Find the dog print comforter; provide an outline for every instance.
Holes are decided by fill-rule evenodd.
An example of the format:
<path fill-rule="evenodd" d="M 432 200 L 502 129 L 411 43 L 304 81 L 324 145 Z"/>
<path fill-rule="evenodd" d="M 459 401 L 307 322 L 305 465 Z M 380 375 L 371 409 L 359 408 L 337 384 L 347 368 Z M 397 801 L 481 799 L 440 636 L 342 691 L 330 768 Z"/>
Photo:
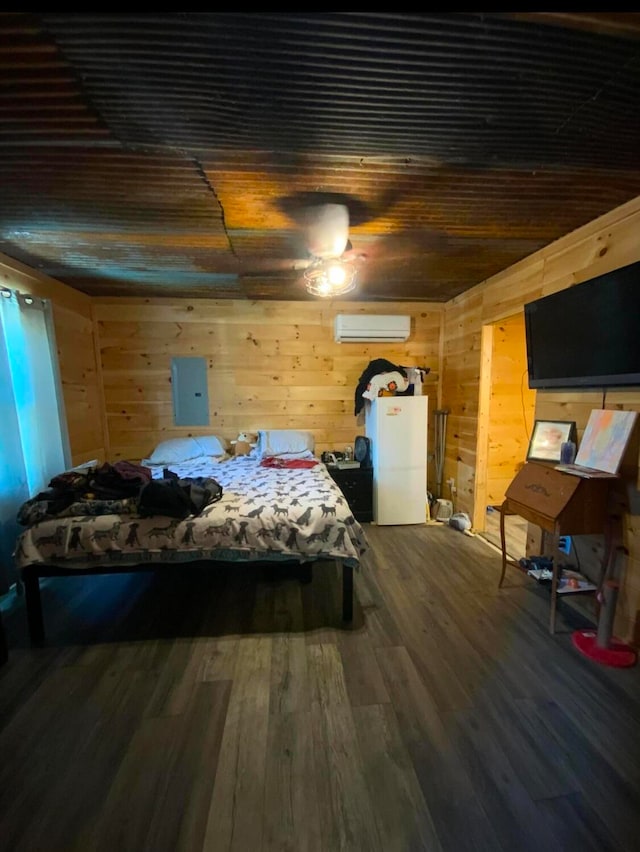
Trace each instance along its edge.
<path fill-rule="evenodd" d="M 239 457 L 213 464 L 201 458 L 169 468 L 181 478 L 211 476 L 223 486 L 222 498 L 183 520 L 159 515 L 141 517 L 134 514 L 81 515 L 43 520 L 29 527 L 19 537 L 14 555 L 18 569 L 36 563 L 72 569 L 108 564 L 123 566 L 160 562 L 186 562 L 205 559 L 229 561 L 282 560 L 312 561 L 332 559 L 357 568 L 367 547 L 363 529 L 351 512 L 344 496 L 322 463 L 302 469 L 263 466 L 255 459 Z M 153 469 L 153 477 L 162 478 L 164 472 Z"/>

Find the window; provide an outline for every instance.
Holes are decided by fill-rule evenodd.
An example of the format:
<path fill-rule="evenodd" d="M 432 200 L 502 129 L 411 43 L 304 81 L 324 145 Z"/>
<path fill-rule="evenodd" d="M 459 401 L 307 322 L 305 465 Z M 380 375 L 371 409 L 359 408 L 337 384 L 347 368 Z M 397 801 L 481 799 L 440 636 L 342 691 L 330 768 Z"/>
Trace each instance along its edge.
<path fill-rule="evenodd" d="M 61 392 L 50 301 L 0 287 L 0 403 L 2 439 L 0 443 L 0 594 L 5 593 L 16 578 L 12 566 L 12 553 L 20 528 L 16 520 L 17 511 L 22 503 L 46 488 L 51 478 L 69 466 L 70 460 L 67 431 Z"/>

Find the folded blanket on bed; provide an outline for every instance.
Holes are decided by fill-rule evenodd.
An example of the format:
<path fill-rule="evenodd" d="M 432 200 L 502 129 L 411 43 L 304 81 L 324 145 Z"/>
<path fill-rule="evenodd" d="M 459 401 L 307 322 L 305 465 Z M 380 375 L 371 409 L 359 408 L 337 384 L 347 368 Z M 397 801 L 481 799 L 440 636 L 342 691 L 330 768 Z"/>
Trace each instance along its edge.
<path fill-rule="evenodd" d="M 45 520 L 56 518 L 79 516 L 95 516 L 112 514 L 125 515 L 134 515 L 138 513 L 138 497 L 106 500 L 102 499 L 74 499 L 73 495 L 60 497 L 54 490 L 47 492 L 42 492 L 21 505 L 17 515 L 17 522 L 24 526 L 30 526 Z"/>

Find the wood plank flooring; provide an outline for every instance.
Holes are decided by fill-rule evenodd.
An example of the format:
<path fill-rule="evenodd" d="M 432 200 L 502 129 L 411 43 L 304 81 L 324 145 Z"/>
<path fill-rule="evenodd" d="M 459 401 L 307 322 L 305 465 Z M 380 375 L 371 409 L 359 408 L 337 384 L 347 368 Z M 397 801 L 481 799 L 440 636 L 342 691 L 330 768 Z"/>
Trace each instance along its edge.
<path fill-rule="evenodd" d="M 389 852 L 486 850 L 490 852 L 632 852 L 640 847 L 640 668 L 614 669 L 591 662 L 573 649 L 571 631 L 585 624 L 583 615 L 561 601 L 556 635 L 548 634 L 549 592 L 512 568 L 499 591 L 500 556 L 485 542 L 443 526 L 366 527 L 370 550 L 356 579 L 355 621 L 351 630 L 341 624 L 340 578 L 332 563 L 317 566 L 311 583 L 304 584 L 286 568 L 185 566 L 173 573 L 47 580 L 42 589 L 48 644 L 31 649 L 21 600 L 4 612 L 10 659 L 0 670 L 0 851 L 5 852 L 187 852 L 241 850 L 245 852 Z"/>
<path fill-rule="evenodd" d="M 506 515 L 505 520 L 505 536 L 506 550 L 509 557 L 516 561 L 527 555 L 527 544 L 528 522 L 517 515 Z M 500 514 L 498 508 L 488 507 L 485 517 L 485 528 L 481 535 L 489 542 L 499 548 L 501 547 L 500 526 Z"/>

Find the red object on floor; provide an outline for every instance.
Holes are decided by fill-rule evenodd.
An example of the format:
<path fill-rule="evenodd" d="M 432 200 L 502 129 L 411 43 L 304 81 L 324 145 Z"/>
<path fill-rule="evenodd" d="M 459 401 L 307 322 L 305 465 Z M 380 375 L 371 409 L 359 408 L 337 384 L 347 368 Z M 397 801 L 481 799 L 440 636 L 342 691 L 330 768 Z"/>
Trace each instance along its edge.
<path fill-rule="evenodd" d="M 596 644 L 596 631 L 577 631 L 572 634 L 573 645 L 583 654 L 593 660 L 602 664 L 615 667 L 627 667 L 635 665 L 637 661 L 636 650 L 625 644 L 612 639 L 606 648 L 601 647 Z"/>

